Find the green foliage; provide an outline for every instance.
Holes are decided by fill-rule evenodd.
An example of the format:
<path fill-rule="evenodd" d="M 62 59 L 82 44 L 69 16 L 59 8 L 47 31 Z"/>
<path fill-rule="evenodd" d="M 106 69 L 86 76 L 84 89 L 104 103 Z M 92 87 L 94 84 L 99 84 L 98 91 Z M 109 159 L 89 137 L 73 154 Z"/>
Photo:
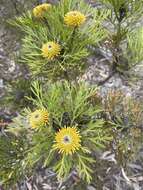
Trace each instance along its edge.
<path fill-rule="evenodd" d="M 54 6 L 45 14 L 44 18 L 39 20 L 33 17 L 32 13 L 29 12 L 20 17 L 16 18 L 15 21 L 11 21 L 11 24 L 18 27 L 23 31 L 25 35 L 22 40 L 21 62 L 28 64 L 32 76 L 41 76 L 50 79 L 56 80 L 59 78 L 73 79 L 74 78 L 83 72 L 85 67 L 86 67 L 85 60 L 90 53 L 88 49 L 89 45 L 96 44 L 103 39 L 106 35 L 106 33 L 102 26 L 102 22 L 106 19 L 109 14 L 109 11 L 99 11 L 93 8 L 88 4 L 83 1 L 74 0 L 61 0 L 58 4 Z M 49 41 L 54 41 L 60 44 L 62 48 L 62 52 L 57 58 L 52 61 L 48 60 L 41 55 L 41 50 L 42 44 Z M 82 26 L 75 28 L 69 27 L 64 24 L 64 17 L 66 13 L 73 10 L 77 10 L 82 12 L 86 17 L 86 22 Z"/>
<path fill-rule="evenodd" d="M 107 8 L 111 10 L 112 12 L 112 13 L 109 18 L 110 23 L 115 27 L 116 32 L 120 32 L 121 36 L 118 37 L 120 37 L 126 35 L 126 31 L 127 33 L 129 30 L 129 32 L 135 29 L 135 25 L 133 24 L 137 24 L 137 22 L 141 20 L 142 14 L 143 12 L 142 7 L 143 3 L 142 0 L 134 0 L 136 1 L 128 0 L 100 0 L 105 6 Z M 119 30 L 118 26 L 120 26 L 120 31 Z M 124 31 L 125 33 L 121 33 Z M 119 33 L 118 34 L 119 36 Z"/>
<path fill-rule="evenodd" d="M 106 141 L 110 140 L 109 134 L 107 133 L 107 129 L 103 126 L 104 122 L 103 120 L 95 120 L 95 115 L 101 112 L 101 108 L 98 106 L 92 106 L 90 99 L 91 98 L 96 95 L 96 88 L 90 88 L 82 84 L 77 87 L 73 85 L 71 86 L 66 82 L 62 83 L 57 83 L 49 86 L 43 91 L 46 93 L 42 93 L 41 87 L 35 82 L 33 86 L 33 91 L 37 98 L 36 100 L 30 98 L 38 108 L 43 107 L 47 109 L 53 119 L 49 125 L 50 129 L 42 131 L 36 135 L 36 139 L 35 145 L 32 149 L 29 160 L 30 161 L 34 151 L 39 158 L 36 157 L 36 161 L 37 159 L 41 159 L 42 154 L 45 158 L 44 165 L 53 165 L 48 162 L 56 157 L 59 157 L 58 162 L 54 163 L 54 168 L 57 173 L 59 179 L 64 177 L 65 178 L 74 167 L 78 170 L 80 176 L 84 178 L 90 183 L 92 170 L 89 165 L 95 162 L 91 155 L 91 150 L 100 148 L 104 148 Z M 76 126 L 79 128 L 82 139 L 82 147 L 80 151 L 76 153 L 72 156 L 63 155 L 59 155 L 55 150 L 51 150 L 51 145 L 53 142 L 54 135 L 53 135 L 56 131 L 65 126 Z M 47 151 L 44 151 L 46 147 Z M 50 136 L 47 134 L 51 134 Z"/>
<path fill-rule="evenodd" d="M 143 11 L 142 6 L 143 8 L 143 1 L 141 0 L 134 0 L 136 1 L 128 0 L 100 0 L 104 5 L 106 9 L 111 10 L 111 14 L 109 15 L 107 20 L 108 26 L 109 36 L 107 40 L 107 44 L 106 48 L 112 53 L 112 62 L 113 70 L 120 73 L 125 74 L 129 69 L 135 65 L 139 64 L 143 59 L 141 55 L 142 53 L 142 38 L 140 34 L 141 29 L 140 29 L 142 25 L 141 22 Z M 139 40 L 140 37 L 140 42 Z"/>
<path fill-rule="evenodd" d="M 134 23 L 137 23 L 137 20 L 140 20 L 142 15 L 143 10 L 142 9 L 142 4 L 143 4 L 142 0 L 134 0 L 136 1 L 128 0 L 101 0 L 102 3 L 110 9 L 112 9 L 112 11 L 116 14 L 112 14 L 111 17 L 112 20 L 110 21 L 113 21 L 112 24 L 115 25 L 117 20 L 117 22 L 126 23 L 124 22 L 129 23 L 124 27 L 128 29 L 130 28 L 128 27 L 134 28 Z"/>
<path fill-rule="evenodd" d="M 17 181 L 25 177 L 26 172 L 23 167 L 24 161 L 26 154 L 27 149 L 28 147 L 28 143 L 26 139 L 26 136 L 23 134 L 22 133 L 20 137 L 14 135 L 10 133 L 7 133 L 5 137 L 4 135 L 0 137 L 0 179 L 2 184 L 6 187 L 10 186 L 17 182 Z M 27 172 L 28 174 L 28 171 Z"/>
<path fill-rule="evenodd" d="M 93 96 L 96 100 L 97 90 L 95 87 L 91 87 L 81 84 L 77 86 L 69 84 L 66 82 L 61 82 L 53 84 L 49 84 L 44 86 L 44 92 L 40 85 L 36 82 L 35 82 L 32 89 L 34 96 L 35 94 L 36 99 L 31 98 L 33 97 L 27 98 L 33 102 L 33 106 L 37 109 L 45 108 L 49 114 L 49 121 L 47 125 L 39 130 L 32 130 L 32 129 L 28 121 L 29 115 L 31 112 L 30 108 L 26 110 L 23 116 L 20 116 L 14 120 L 7 130 L 9 133 L 14 135 L 18 138 L 25 142 L 28 138 L 28 149 L 25 153 L 23 150 L 24 157 L 21 156 L 16 166 L 22 170 L 16 170 L 16 172 L 23 171 L 24 168 L 28 168 L 32 170 L 38 166 L 44 167 L 51 166 L 56 173 L 59 180 L 65 179 L 69 174 L 71 170 L 76 169 L 78 172 L 80 177 L 84 179 L 89 183 L 92 178 L 92 165 L 96 161 L 92 155 L 93 151 L 102 149 L 106 148 L 107 143 L 112 140 L 112 136 L 110 135 L 111 127 L 107 127 L 102 119 L 96 119 L 97 114 L 101 113 L 101 109 L 100 105 L 95 106 L 93 103 Z M 77 128 L 81 137 L 81 147 L 76 151 L 72 154 L 59 153 L 54 147 L 55 141 L 55 135 L 61 128 L 66 127 L 73 127 L 74 125 Z M 2 178 L 13 181 L 14 176 L 18 181 L 18 178 L 10 171 L 8 174 L 4 172 L 6 168 L 0 167 L 1 171 Z M 8 147 L 5 147 L 5 151 L 7 151 L 13 141 L 9 139 Z M 22 135 L 24 133 L 28 137 L 25 139 Z M 3 143 L 0 143 L 0 149 L 2 152 L 1 145 L 3 148 Z M 3 159 L 0 161 L 3 163 L 5 155 L 3 155 Z M 27 143 L 26 146 L 22 149 L 27 149 Z M 12 167 L 11 162 L 10 163 L 9 168 Z M 20 146 L 20 143 L 18 142 L 17 146 Z M 10 175 L 9 179 L 6 175 Z M 11 161 L 11 156 L 9 157 Z"/>
<path fill-rule="evenodd" d="M 77 120 L 82 122 L 85 119 L 89 119 L 85 116 L 91 117 L 95 114 L 101 112 L 101 108 L 98 104 L 93 107 L 90 101 L 90 98 L 97 95 L 97 88 L 92 88 L 85 85 L 81 83 L 81 84 L 77 86 L 73 84 L 71 85 L 66 82 L 62 82 L 56 83 L 52 85 L 45 85 L 42 93 L 42 87 L 36 82 L 34 82 L 32 90 L 33 94 L 37 97 L 37 99 L 29 98 L 35 105 L 39 107 L 43 107 L 47 108 L 49 112 L 51 112 L 54 118 L 57 122 L 57 124 L 62 125 L 60 124 L 61 120 L 57 118 L 62 118 L 63 114 L 63 113 L 67 112 L 72 119 L 71 120 L 71 125 L 74 125 L 76 121 Z"/>
<path fill-rule="evenodd" d="M 131 33 L 127 36 L 128 48 L 127 47 L 126 57 L 128 57 L 129 61 L 131 64 L 131 66 L 134 66 L 141 62 L 143 59 L 143 28 L 140 28 L 136 30 Z"/>

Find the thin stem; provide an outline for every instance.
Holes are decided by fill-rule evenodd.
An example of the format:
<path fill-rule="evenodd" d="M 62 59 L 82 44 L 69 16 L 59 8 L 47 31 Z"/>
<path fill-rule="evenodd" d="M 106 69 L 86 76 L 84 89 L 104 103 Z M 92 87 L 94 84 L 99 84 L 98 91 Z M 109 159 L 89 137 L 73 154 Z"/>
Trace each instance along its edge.
<path fill-rule="evenodd" d="M 50 35 L 52 36 L 52 32 L 48 21 L 47 22 L 46 18 L 44 18 L 44 22 L 46 25 L 48 29 Z"/>
<path fill-rule="evenodd" d="M 73 30 L 69 39 L 69 43 L 68 41 L 69 45 L 69 50 L 67 51 L 71 51 L 72 49 L 73 44 L 76 31 L 77 27 L 76 26 Z M 66 69 L 67 68 L 63 68 L 63 72 L 65 73 L 63 73 L 65 78 L 68 82 L 70 82 L 70 78 Z M 65 59 L 65 57 L 62 62 L 63 63 Z M 61 63 L 60 65 L 62 65 Z"/>
<path fill-rule="evenodd" d="M 73 44 L 76 32 L 77 28 L 78 27 L 74 27 L 73 32 L 72 30 L 71 38 L 69 40 L 69 51 L 71 51 Z"/>
<path fill-rule="evenodd" d="M 15 0 L 11 0 L 16 12 L 16 14 L 19 14 L 20 12 L 17 7 L 17 2 Z"/>
<path fill-rule="evenodd" d="M 102 86 L 103 85 L 108 81 L 109 81 L 109 79 L 113 77 L 116 72 L 116 70 L 114 70 L 108 77 L 98 83 L 98 86 Z"/>

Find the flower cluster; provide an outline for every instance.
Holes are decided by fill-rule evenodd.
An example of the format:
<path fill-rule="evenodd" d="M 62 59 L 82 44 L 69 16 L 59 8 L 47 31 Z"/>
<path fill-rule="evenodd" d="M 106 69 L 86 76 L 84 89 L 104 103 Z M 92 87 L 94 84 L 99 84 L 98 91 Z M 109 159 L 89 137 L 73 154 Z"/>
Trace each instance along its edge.
<path fill-rule="evenodd" d="M 25 141 L 21 144 L 16 143 L 14 149 L 19 150 L 19 145 L 21 152 L 18 152 L 18 161 L 15 169 L 10 161 L 9 163 L 8 170 L 0 166 L 0 176 L 7 178 L 10 174 L 12 172 L 21 178 L 23 174 L 31 173 L 37 164 L 43 167 L 51 167 L 56 172 L 58 180 L 66 179 L 66 178 L 74 168 L 77 170 L 79 177 L 83 178 L 86 182 L 90 183 L 92 176 L 92 166 L 96 160 L 91 153 L 96 150 L 103 148 L 105 148 L 108 143 L 112 138 L 109 133 L 110 129 L 103 127 L 105 123 L 103 119 L 94 119 L 101 111 L 100 106 L 96 107 L 94 103 L 92 105 L 91 99 L 97 92 L 97 88 L 84 85 L 86 84 L 75 85 L 65 81 L 62 82 L 50 83 L 44 85 L 44 90 L 38 82 L 34 82 L 31 90 L 35 96 L 29 97 L 33 106 L 32 110 L 27 108 L 23 114 L 14 119 L 12 124 L 8 128 L 7 133 L 12 137 L 12 143 L 14 139 Z M 2 160 L 6 154 L 8 161 L 10 152 L 4 149 Z M 13 156 L 13 161 L 17 160 L 17 154 Z M 7 173 L 2 174 L 3 171 Z M 13 147 L 11 147 L 12 151 Z"/>
<path fill-rule="evenodd" d="M 81 136 L 80 136 L 78 131 L 76 127 L 69 127 L 61 129 L 60 128 L 59 132 L 57 132 L 55 139 L 56 143 L 53 147 L 59 150 L 59 153 L 72 154 L 80 148 L 81 146 L 80 141 L 81 143 Z"/>
<path fill-rule="evenodd" d="M 64 18 L 64 21 L 67 26 L 76 27 L 77 27 L 84 23 L 86 19 L 85 15 L 78 11 L 71 11 L 67 13 Z"/>
<path fill-rule="evenodd" d="M 84 23 L 86 19 L 86 16 L 80 12 L 78 11 L 70 11 L 65 15 L 64 20 L 63 22 L 68 26 L 74 27 L 78 27 Z M 58 56 L 59 55 L 60 55 L 61 50 L 61 46 L 58 44 L 52 41 L 51 41 L 42 45 L 41 52 L 42 50 L 42 56 L 47 59 L 52 60 Z M 49 11 L 48 10 L 51 6 L 50 4 L 44 3 L 44 4 L 36 6 L 33 10 L 33 15 L 38 18 L 42 18 L 45 12 Z"/>
<path fill-rule="evenodd" d="M 41 127 L 46 125 L 48 122 L 49 118 L 49 114 L 47 110 L 43 109 L 38 109 L 40 110 L 37 110 L 31 113 L 29 119 L 30 126 L 34 129 L 37 129 Z"/>
<path fill-rule="evenodd" d="M 81 140 L 81 136 L 80 136 L 78 131 L 76 127 L 67 127 L 60 129 L 59 132 L 56 133 L 55 140 L 55 144 L 52 146 L 56 149 L 59 150 L 59 153 L 71 154 L 73 153 L 80 148 L 81 144 L 80 145 Z M 34 129 L 40 129 L 42 127 L 46 126 L 49 120 L 49 114 L 47 110 L 45 109 L 38 109 L 30 114 L 29 121 L 30 127 Z"/>
<path fill-rule="evenodd" d="M 60 54 L 61 49 L 60 45 L 54 42 L 48 42 L 44 44 L 43 43 L 42 49 L 42 53 L 43 57 L 48 58 L 50 60 L 52 60 Z"/>
<path fill-rule="evenodd" d="M 42 4 L 37 6 L 33 9 L 33 13 L 34 17 L 39 18 L 43 18 L 44 14 L 51 8 L 51 4 L 45 3 Z"/>
<path fill-rule="evenodd" d="M 33 160 L 33 151 L 36 159 L 39 155 L 40 159 L 43 154 L 46 158 L 45 163 L 46 166 L 49 165 L 49 160 L 53 160 L 54 156 L 58 158 L 55 160 L 54 165 L 55 170 L 59 179 L 66 177 L 75 166 L 82 178 L 82 174 L 89 183 L 91 179 L 90 171 L 86 168 L 90 168 L 90 165 L 94 163 L 94 159 L 90 153 L 99 146 L 104 147 L 104 143 L 109 141 L 110 139 L 108 132 L 105 128 L 103 128 L 104 121 L 101 119 L 96 120 L 92 119 L 95 114 L 100 112 L 100 109 L 97 110 L 96 106 L 93 106 L 89 100 L 91 96 L 91 99 L 96 93 L 96 88 L 91 89 L 82 84 L 78 87 L 70 85 L 69 83 L 64 81 L 58 83 L 49 85 L 48 91 L 43 94 L 40 92 L 42 99 L 38 100 L 46 107 L 42 109 L 38 109 L 30 114 L 29 120 L 29 124 L 32 130 L 33 138 L 34 139 L 32 151 L 28 156 L 28 160 L 31 161 L 31 156 Z M 35 82 L 32 90 L 36 96 L 39 94 L 39 88 Z M 82 164 L 87 165 L 85 169 Z M 38 101 L 35 105 L 39 105 Z M 38 143 L 38 149 L 36 148 Z M 35 102 L 35 99 L 32 100 Z"/>
<path fill-rule="evenodd" d="M 23 169 L 28 171 L 27 168 L 33 171 L 36 163 L 46 167 L 50 165 L 57 174 L 58 179 L 66 178 L 75 167 L 78 172 L 80 177 L 84 179 L 89 183 L 91 181 L 92 165 L 95 161 L 91 153 L 98 147 L 105 147 L 105 142 L 109 142 L 110 136 L 105 128 L 103 132 L 104 119 L 99 119 L 95 120 L 95 115 L 101 112 L 101 108 L 92 105 L 90 98 L 96 95 L 96 88 L 90 88 L 83 84 L 77 85 L 64 81 L 52 84 L 44 82 L 44 89 L 41 88 L 37 82 L 33 83 L 31 91 L 35 97 L 30 97 L 32 110 L 28 109 L 26 118 L 22 116 L 15 120 L 9 129 L 9 133 L 11 133 L 22 140 L 23 134 L 28 138 L 24 145 L 26 148 L 24 159 L 20 160 L 20 164 L 18 163 L 20 175 L 25 172 L 21 172 L 21 162 Z M 45 3 L 34 8 L 32 13 L 29 12 L 16 20 L 16 25 L 20 27 L 26 34 L 23 40 L 22 53 L 21 60 L 27 63 L 31 72 L 31 76 L 36 78 L 40 75 L 43 82 L 46 77 L 55 81 L 58 79 L 65 78 L 69 81 L 81 73 L 84 68 L 84 61 L 89 54 L 87 46 L 97 43 L 104 35 L 103 30 L 97 26 L 98 30 L 94 36 L 96 25 L 95 21 L 96 15 L 91 6 L 83 1 L 83 3 L 76 11 L 75 4 L 72 0 L 64 0 L 55 6 Z M 94 15 L 88 18 L 90 22 L 84 26 L 87 20 L 87 15 Z"/>
<path fill-rule="evenodd" d="M 33 11 L 29 11 L 22 16 L 15 19 L 12 24 L 21 29 L 25 34 L 22 41 L 22 48 L 21 52 L 20 61 L 27 65 L 32 76 L 33 75 L 36 79 L 39 75 L 48 80 L 56 81 L 60 79 L 64 79 L 71 80 L 74 78 L 76 78 L 84 72 L 86 67 L 86 59 L 90 54 L 90 50 L 88 47 L 94 44 L 95 45 L 106 37 L 106 31 L 103 27 L 102 22 L 109 16 L 109 12 L 98 14 L 98 12 L 89 4 L 82 0 L 76 3 L 74 0 L 60 0 L 58 4 L 52 5 L 46 3 L 36 6 Z"/>

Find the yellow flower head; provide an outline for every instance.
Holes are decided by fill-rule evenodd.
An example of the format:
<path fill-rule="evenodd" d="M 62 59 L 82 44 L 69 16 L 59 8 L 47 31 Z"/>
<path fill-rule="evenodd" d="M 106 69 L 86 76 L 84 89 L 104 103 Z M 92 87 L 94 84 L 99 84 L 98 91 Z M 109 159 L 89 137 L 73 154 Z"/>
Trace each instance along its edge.
<path fill-rule="evenodd" d="M 61 49 L 60 45 L 54 42 L 48 42 L 44 44 L 43 45 L 41 51 L 42 49 L 42 56 L 49 59 L 50 60 L 52 60 L 60 54 Z"/>
<path fill-rule="evenodd" d="M 33 15 L 37 18 L 42 18 L 45 12 L 49 10 L 50 7 L 51 9 L 51 4 L 45 3 L 42 4 L 37 6 L 33 9 Z"/>
<path fill-rule="evenodd" d="M 64 20 L 65 24 L 69 26 L 75 27 L 79 26 L 85 22 L 86 18 L 86 16 L 80 12 L 78 11 L 71 11 L 69 12 L 65 15 Z"/>
<path fill-rule="evenodd" d="M 37 110 L 30 114 L 29 121 L 31 127 L 35 129 L 38 128 L 39 128 L 46 125 L 48 123 L 49 117 L 49 112 L 48 114 L 47 110 L 43 109 L 38 109 L 40 110 Z"/>
<path fill-rule="evenodd" d="M 60 129 L 60 131 L 56 133 L 55 142 L 56 140 L 56 142 L 53 147 L 59 150 L 60 153 L 71 154 L 72 154 L 81 147 L 81 135 L 80 137 L 79 133 L 75 127 L 66 127 L 68 128 L 64 128 Z"/>

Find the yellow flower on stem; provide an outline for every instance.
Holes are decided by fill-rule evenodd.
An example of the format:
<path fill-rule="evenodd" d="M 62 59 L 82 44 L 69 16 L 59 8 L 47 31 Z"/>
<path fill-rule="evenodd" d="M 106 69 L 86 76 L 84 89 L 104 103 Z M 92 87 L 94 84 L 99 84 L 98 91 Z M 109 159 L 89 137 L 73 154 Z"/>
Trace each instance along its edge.
<path fill-rule="evenodd" d="M 60 45 L 54 42 L 48 42 L 44 44 L 43 45 L 41 51 L 42 49 L 42 56 L 49 59 L 50 60 L 52 60 L 60 54 L 61 49 Z"/>
<path fill-rule="evenodd" d="M 33 15 L 37 18 L 42 18 L 45 12 L 49 10 L 51 8 L 51 4 L 45 3 L 42 4 L 37 6 L 33 9 Z"/>
<path fill-rule="evenodd" d="M 59 130 L 60 131 L 56 133 L 55 141 L 57 142 L 53 145 L 53 149 L 54 148 L 59 150 L 59 153 L 65 153 L 66 155 L 70 154 L 70 155 L 77 151 L 81 146 L 81 136 L 80 136 L 78 131 L 77 131 L 76 127 L 66 127 L 68 128 L 63 128 Z"/>
<path fill-rule="evenodd" d="M 37 110 L 30 114 L 29 121 L 31 128 L 37 129 L 44 126 L 48 123 L 49 119 L 49 114 L 47 110 L 45 109 L 41 109 Z"/>
<path fill-rule="evenodd" d="M 64 18 L 64 21 L 67 26 L 77 27 L 84 23 L 86 20 L 86 16 L 80 12 L 78 11 L 71 11 L 67 13 Z"/>

